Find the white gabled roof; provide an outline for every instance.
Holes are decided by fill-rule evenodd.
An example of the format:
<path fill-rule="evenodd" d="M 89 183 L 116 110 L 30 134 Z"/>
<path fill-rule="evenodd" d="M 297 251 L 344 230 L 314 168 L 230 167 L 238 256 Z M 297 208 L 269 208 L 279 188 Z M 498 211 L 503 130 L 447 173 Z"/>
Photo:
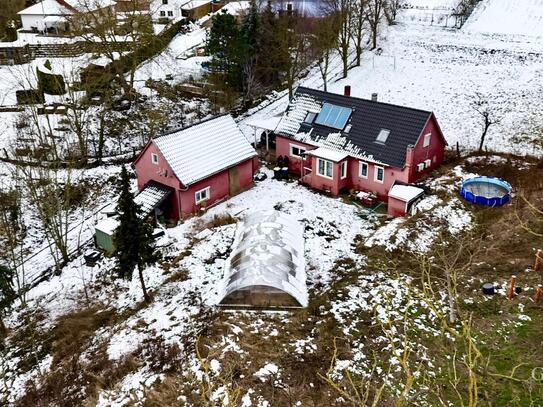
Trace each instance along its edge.
<path fill-rule="evenodd" d="M 389 192 L 389 197 L 395 198 L 405 202 L 409 202 L 415 199 L 423 194 L 424 190 L 420 188 L 408 185 L 401 185 L 397 184 L 393 185 Z"/>
<path fill-rule="evenodd" d="M 46 15 L 44 16 L 53 15 L 58 15 L 71 14 L 70 10 L 55 0 L 44 0 L 33 5 L 18 12 L 17 14 L 22 15 Z"/>
<path fill-rule="evenodd" d="M 225 115 L 155 138 L 154 142 L 161 152 L 176 175 L 183 185 L 188 186 L 211 175 L 215 174 L 257 155 L 254 149 L 239 128 L 230 115 Z"/>
<path fill-rule="evenodd" d="M 347 153 L 330 149 L 323 147 L 319 147 L 316 149 L 307 151 L 307 154 L 335 162 L 339 162 L 343 160 L 348 157 Z"/>

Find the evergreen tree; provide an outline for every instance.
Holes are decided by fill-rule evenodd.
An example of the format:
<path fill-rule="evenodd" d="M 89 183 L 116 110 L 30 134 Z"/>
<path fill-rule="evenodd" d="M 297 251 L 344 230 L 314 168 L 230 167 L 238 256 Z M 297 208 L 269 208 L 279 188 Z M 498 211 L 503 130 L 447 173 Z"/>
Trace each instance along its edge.
<path fill-rule="evenodd" d="M 216 73 L 220 74 L 232 89 L 241 90 L 242 86 L 242 77 L 243 63 L 245 58 L 247 47 L 241 34 L 240 29 L 235 17 L 225 12 L 221 12 L 214 16 L 212 20 L 212 27 L 209 34 L 207 45 L 207 51 L 212 57 L 210 65 L 212 70 Z"/>
<path fill-rule="evenodd" d="M 259 42 L 260 44 L 260 18 L 258 6 L 255 0 L 251 0 L 251 6 L 248 14 L 244 18 L 242 22 L 241 29 L 241 35 L 247 47 L 246 51 L 247 53 L 247 57 L 251 58 L 251 57 L 255 58 L 259 55 L 260 51 Z"/>
<path fill-rule="evenodd" d="M 121 179 L 120 183 L 121 191 L 117 207 L 120 223 L 116 230 L 114 235 L 115 253 L 117 261 L 117 269 L 121 278 L 130 279 L 132 276 L 133 270 L 137 267 L 145 301 L 149 301 L 149 296 L 146 289 L 143 275 L 143 271 L 146 266 L 153 264 L 158 260 L 158 256 L 155 252 L 153 244 L 152 227 L 142 219 L 140 217 L 141 210 L 134 200 L 134 196 L 130 191 L 130 181 L 128 173 L 123 165 L 121 173 Z"/>
<path fill-rule="evenodd" d="M 12 303 L 16 297 L 16 292 L 13 286 L 14 271 L 9 268 L 0 264 L 0 339 L 5 337 L 7 329 L 6 328 L 3 321 L 3 316 L 4 312 Z"/>

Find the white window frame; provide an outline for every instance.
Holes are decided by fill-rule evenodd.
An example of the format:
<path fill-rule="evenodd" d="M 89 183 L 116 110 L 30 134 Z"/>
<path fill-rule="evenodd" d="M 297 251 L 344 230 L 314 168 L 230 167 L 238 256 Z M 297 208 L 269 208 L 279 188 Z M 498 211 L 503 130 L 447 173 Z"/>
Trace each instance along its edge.
<path fill-rule="evenodd" d="M 380 166 L 374 166 L 374 181 L 380 183 L 384 183 L 385 175 L 385 168 Z M 378 178 L 378 174 L 380 168 L 383 172 L 383 176 L 382 180 L 379 180 Z"/>
<path fill-rule="evenodd" d="M 210 188 L 209 186 L 195 192 L 195 202 L 196 204 L 200 204 L 202 202 L 206 201 L 210 199 Z M 202 198 L 202 193 L 205 192 L 205 197 Z M 198 198 L 198 195 L 200 195 L 200 198 Z"/>
<path fill-rule="evenodd" d="M 307 152 L 307 149 L 304 147 L 299 145 L 293 144 L 289 144 L 289 154 L 291 157 L 302 158 L 302 156 L 301 155 L 297 155 L 293 153 L 293 148 L 298 148 L 299 150 L 303 150 L 303 153 Z"/>
<path fill-rule="evenodd" d="M 322 177 L 325 178 L 329 179 L 333 179 L 334 164 L 333 161 L 332 161 L 317 157 L 317 174 Z M 320 173 L 320 162 L 321 160 L 324 164 L 324 173 Z M 326 175 L 326 170 L 329 163 L 331 170 L 331 172 L 330 170 L 331 176 Z"/>
<path fill-rule="evenodd" d="M 366 179 L 368 178 L 369 170 L 369 164 L 366 162 L 360 161 L 359 164 L 359 177 L 362 178 Z M 366 171 L 366 175 L 363 175 L 362 170 L 362 169 L 365 165 Z"/>
<path fill-rule="evenodd" d="M 423 140 L 423 147 L 428 147 L 430 144 L 432 134 L 431 132 L 426 134 L 425 133 Z"/>
<path fill-rule="evenodd" d="M 156 165 L 158 165 L 159 161 L 158 159 L 158 155 L 155 153 L 151 153 L 151 162 Z"/>
<path fill-rule="evenodd" d="M 344 179 L 347 177 L 348 161 L 342 161 L 340 165 L 340 179 Z"/>
<path fill-rule="evenodd" d="M 167 14 L 169 17 L 173 17 L 173 11 L 172 10 L 168 10 L 167 13 Z"/>

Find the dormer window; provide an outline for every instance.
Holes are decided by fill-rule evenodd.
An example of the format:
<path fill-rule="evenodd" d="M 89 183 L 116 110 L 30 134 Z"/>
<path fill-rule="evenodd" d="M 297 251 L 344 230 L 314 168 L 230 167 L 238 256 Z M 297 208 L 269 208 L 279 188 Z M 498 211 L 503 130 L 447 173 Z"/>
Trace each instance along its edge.
<path fill-rule="evenodd" d="M 316 113 L 310 112 L 308 112 L 304 120 L 304 122 L 309 124 L 313 123 L 314 120 L 316 116 Z"/>
<path fill-rule="evenodd" d="M 376 142 L 381 144 L 385 144 L 387 140 L 390 133 L 390 130 L 386 129 L 381 129 L 375 141 Z"/>

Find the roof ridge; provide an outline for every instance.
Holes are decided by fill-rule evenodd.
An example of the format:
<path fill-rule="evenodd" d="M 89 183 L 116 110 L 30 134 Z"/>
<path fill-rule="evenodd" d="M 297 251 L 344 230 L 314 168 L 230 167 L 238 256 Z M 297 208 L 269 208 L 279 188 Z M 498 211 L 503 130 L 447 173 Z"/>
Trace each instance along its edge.
<path fill-rule="evenodd" d="M 165 136 L 180 132 L 207 122 L 226 116 L 230 116 L 232 115 L 228 112 L 219 115 L 204 119 L 198 122 L 182 127 L 177 128 L 158 135 L 152 138 L 155 140 L 164 136 Z M 236 125 L 237 127 L 237 122 Z"/>
<path fill-rule="evenodd" d="M 427 110 L 414 108 L 397 104 L 390 103 L 378 101 L 372 101 L 372 100 L 359 97 L 351 96 L 347 96 L 337 93 L 301 86 L 296 89 L 296 94 L 300 90 L 308 90 L 313 92 L 317 92 L 324 95 L 329 94 L 335 96 L 341 97 L 347 99 L 355 99 L 367 102 L 384 105 L 416 111 L 422 112 L 430 114 L 433 114 L 433 112 Z"/>

